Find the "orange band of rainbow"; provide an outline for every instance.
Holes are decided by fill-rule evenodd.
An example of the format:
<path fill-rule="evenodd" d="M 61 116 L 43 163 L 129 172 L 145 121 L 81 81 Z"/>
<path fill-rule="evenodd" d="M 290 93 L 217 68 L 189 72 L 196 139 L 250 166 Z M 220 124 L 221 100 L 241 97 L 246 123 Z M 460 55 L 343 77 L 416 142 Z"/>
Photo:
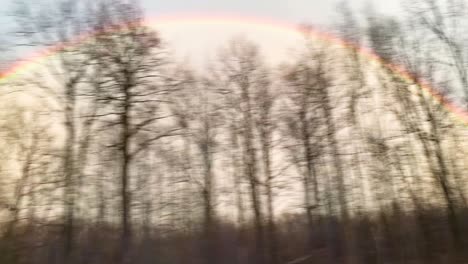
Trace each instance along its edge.
<path fill-rule="evenodd" d="M 425 93 L 431 96 L 435 101 L 443 106 L 448 111 L 453 114 L 456 119 L 464 125 L 468 125 L 468 113 L 454 103 L 450 101 L 435 89 L 428 83 L 417 78 L 403 67 L 386 62 L 374 52 L 367 48 L 358 46 L 350 42 L 328 33 L 311 28 L 307 28 L 307 33 L 310 38 L 330 44 L 340 46 L 354 51 L 367 60 L 378 64 L 383 68 L 387 69 L 396 76 L 409 84 L 416 84 Z M 168 26 L 185 24 L 214 25 L 212 24 L 243 26 L 247 28 L 256 26 L 275 31 L 279 33 L 283 32 L 290 34 L 293 32 L 301 33 L 301 29 L 296 24 L 263 18 L 253 17 L 226 15 L 200 14 L 196 15 L 190 14 L 178 14 L 176 15 L 163 16 L 153 19 L 146 20 L 141 24 L 150 27 L 156 27 L 160 25 Z M 0 76 L 0 84 L 5 83 L 13 79 L 22 73 L 32 70 L 36 63 L 46 59 L 57 53 L 64 48 L 80 44 L 85 42 L 102 32 L 92 32 L 77 37 L 72 41 L 65 43 L 60 43 L 50 48 L 34 53 L 26 59 L 13 64 L 9 69 L 3 72 Z M 109 31 L 118 31 L 120 27 L 115 27 Z M 106 29 L 106 32 L 110 30 Z"/>

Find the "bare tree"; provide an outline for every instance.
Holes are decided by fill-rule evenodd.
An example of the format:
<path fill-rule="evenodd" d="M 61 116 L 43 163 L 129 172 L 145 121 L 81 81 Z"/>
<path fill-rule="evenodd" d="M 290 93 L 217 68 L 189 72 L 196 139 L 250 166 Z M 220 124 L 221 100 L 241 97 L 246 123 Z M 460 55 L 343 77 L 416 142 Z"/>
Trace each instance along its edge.
<path fill-rule="evenodd" d="M 122 1 L 109 6 L 101 5 L 96 14 L 97 20 L 96 28 L 102 33 L 98 35 L 93 45 L 95 57 L 105 69 L 101 90 L 101 101 L 105 103 L 108 110 L 100 116 L 106 119 L 106 127 L 110 129 L 117 129 L 120 134 L 110 146 L 116 148 L 120 154 L 119 164 L 120 168 L 120 186 L 122 235 L 121 240 L 122 245 L 121 252 L 124 258 L 131 244 L 132 233 L 131 229 L 132 179 L 132 164 L 150 145 L 164 137 L 170 136 L 179 129 L 171 125 L 170 114 L 164 112 L 164 106 L 168 101 L 163 97 L 173 89 L 164 75 L 163 68 L 167 63 L 159 38 L 156 33 L 143 25 L 143 18 L 139 9 L 136 5 L 128 4 Z M 119 31 L 113 31 L 113 27 L 117 27 Z"/>
<path fill-rule="evenodd" d="M 61 113 L 65 132 L 65 142 L 63 148 L 62 162 L 63 176 L 63 189 L 64 217 L 63 222 L 64 256 L 66 260 L 72 252 L 74 223 L 76 206 L 77 181 L 84 168 L 84 163 L 76 161 L 84 155 L 85 149 L 79 149 L 77 143 L 81 141 L 82 135 L 79 131 L 79 120 L 80 106 L 77 101 L 89 67 L 89 62 L 80 49 L 74 46 L 67 46 L 79 35 L 84 33 L 88 29 L 85 18 L 84 6 L 72 1 L 60 1 L 50 8 L 39 7 L 34 4 L 27 4 L 23 2 L 19 2 L 15 10 L 15 16 L 19 26 L 15 33 L 21 38 L 21 45 L 33 46 L 40 48 L 51 48 L 58 43 L 62 44 L 58 51 L 57 59 L 46 62 L 43 68 L 48 76 L 53 78 L 53 84 L 43 78 L 38 78 L 39 74 L 26 79 L 29 83 L 42 89 L 46 94 L 47 100 L 53 99 L 52 105 L 57 105 L 57 111 Z"/>
<path fill-rule="evenodd" d="M 253 101 L 255 91 L 260 86 L 265 85 L 264 81 L 266 77 L 260 57 L 256 46 L 248 41 L 240 38 L 231 42 L 220 59 L 224 63 L 221 63 L 219 71 L 223 73 L 225 77 L 222 90 L 234 97 L 235 102 L 234 106 L 237 113 L 241 115 L 240 125 L 242 145 L 242 159 L 244 171 L 244 175 L 249 185 L 249 190 L 254 220 L 256 248 L 254 255 L 255 263 L 264 263 L 264 229 L 261 194 L 261 182 L 258 165 L 258 151 L 256 145 L 254 114 L 255 109 Z"/>

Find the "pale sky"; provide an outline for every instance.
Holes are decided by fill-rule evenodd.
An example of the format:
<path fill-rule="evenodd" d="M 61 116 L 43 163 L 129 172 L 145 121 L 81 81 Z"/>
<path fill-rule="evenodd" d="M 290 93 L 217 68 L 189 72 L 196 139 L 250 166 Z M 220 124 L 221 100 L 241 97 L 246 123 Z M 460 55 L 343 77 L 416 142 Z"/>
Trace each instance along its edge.
<path fill-rule="evenodd" d="M 156 16 L 160 14 L 169 14 L 183 12 L 215 12 L 240 14 L 252 16 L 260 16 L 284 20 L 295 23 L 308 22 L 314 24 L 325 24 L 333 22 L 334 14 L 339 1 L 331 0 L 169 0 L 165 1 L 157 0 L 140 0 L 145 9 L 146 13 L 151 16 Z M 359 12 L 366 3 L 370 3 L 377 9 L 386 12 L 395 13 L 399 11 L 400 0 L 346 0 L 352 8 Z"/>
<path fill-rule="evenodd" d="M 256 17 L 266 19 L 293 24 L 306 23 L 314 25 L 332 25 L 337 18 L 337 0 L 164 0 L 139 0 L 146 16 L 152 18 L 157 18 L 161 16 L 183 16 L 187 14 L 198 15 L 202 14 Z M 266 31 L 262 28 L 255 25 L 242 24 L 232 27 L 226 27 L 226 25 L 216 25 L 194 26 L 191 22 L 174 26 L 161 25 L 158 29 L 163 37 L 169 44 L 179 58 L 187 58 L 196 60 L 205 59 L 209 52 L 212 56 L 213 51 L 235 35 L 243 34 L 257 42 L 265 49 L 267 57 L 278 58 L 295 44 L 296 38 L 284 34 L 284 30 L 272 31 Z M 371 4 L 376 10 L 391 14 L 398 14 L 401 0 L 347 0 L 349 6 L 360 14 L 367 3 Z M 9 29 L 8 25 L 11 20 L 7 15 L 16 0 L 1 0 L 0 10 L 0 39 L 6 39 Z M 41 0 L 24 0 L 27 2 L 36 3 Z"/>

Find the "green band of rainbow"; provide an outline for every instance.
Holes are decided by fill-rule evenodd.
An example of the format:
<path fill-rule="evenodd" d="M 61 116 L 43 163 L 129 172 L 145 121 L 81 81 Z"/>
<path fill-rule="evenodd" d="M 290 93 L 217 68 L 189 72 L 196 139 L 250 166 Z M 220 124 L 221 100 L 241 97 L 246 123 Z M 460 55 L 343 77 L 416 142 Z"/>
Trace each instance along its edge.
<path fill-rule="evenodd" d="M 403 67 L 385 61 L 370 49 L 358 46 L 350 42 L 340 38 L 332 34 L 320 31 L 313 28 L 308 28 L 307 33 L 310 38 L 332 45 L 336 45 L 356 52 L 363 58 L 369 61 L 374 62 L 393 73 L 396 76 L 409 84 L 415 84 L 425 93 L 431 96 L 436 102 L 440 104 L 456 118 L 460 122 L 464 125 L 468 125 L 468 113 L 445 97 L 435 89 L 428 83 L 413 75 Z M 263 18 L 243 16 L 227 14 L 220 15 L 206 14 L 176 14 L 146 20 L 141 24 L 150 27 L 157 27 L 162 25 L 166 26 L 187 24 L 210 25 L 230 25 L 248 28 L 255 27 L 259 27 L 281 33 L 301 33 L 301 29 L 296 24 Z M 32 70 L 38 62 L 45 60 L 57 53 L 64 48 L 77 45 L 91 39 L 102 31 L 96 31 L 90 33 L 84 34 L 69 42 L 65 43 L 61 43 L 33 54 L 26 59 L 13 64 L 9 69 L 3 72 L 0 76 L 0 84 L 5 83 L 15 78 L 22 73 Z M 104 31 L 118 31 L 120 27 L 113 27 L 111 30 L 107 29 Z"/>

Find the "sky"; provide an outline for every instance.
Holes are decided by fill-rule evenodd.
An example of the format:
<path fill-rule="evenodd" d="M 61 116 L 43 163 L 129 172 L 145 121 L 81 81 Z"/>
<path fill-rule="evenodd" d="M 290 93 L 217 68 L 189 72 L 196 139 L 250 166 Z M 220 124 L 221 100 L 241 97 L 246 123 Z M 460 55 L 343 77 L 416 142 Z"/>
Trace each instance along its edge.
<path fill-rule="evenodd" d="M 238 16 L 252 17 L 293 24 L 306 23 L 314 25 L 332 25 L 337 17 L 338 0 L 164 0 L 139 0 L 146 16 L 150 18 L 156 18 L 164 16 L 171 16 L 175 17 L 212 15 L 233 17 Z M 265 50 L 267 57 L 279 60 L 296 42 L 297 38 L 285 35 L 284 30 L 269 31 L 256 25 L 250 25 L 246 23 L 227 27 L 222 24 L 216 24 L 200 26 L 194 26 L 193 23 L 186 22 L 167 25 L 154 25 L 180 59 L 201 60 L 206 59 L 207 54 L 221 46 L 234 36 L 242 34 L 260 44 Z M 361 12 L 368 3 L 376 9 L 391 14 L 398 14 L 400 2 L 399 0 L 345 0 L 349 6 L 357 12 Z M 2 35 L 7 34 L 10 19 L 8 15 L 15 0 L 1 0 L 0 10 L 0 31 Z M 37 3 L 37 0 L 25 0 L 26 2 Z"/>
<path fill-rule="evenodd" d="M 314 24 L 325 24 L 333 22 L 335 12 L 339 1 L 331 0 L 169 0 L 165 1 L 157 0 L 140 0 L 142 5 L 148 15 L 170 14 L 172 13 L 189 12 L 232 13 L 253 16 L 259 16 L 288 21 L 294 23 L 308 22 Z M 399 9 L 400 0 L 345 0 L 351 7 L 357 11 L 362 10 L 363 6 L 369 3 L 379 10 L 390 13 L 396 13 Z"/>
<path fill-rule="evenodd" d="M 157 17 L 166 15 L 189 14 L 212 14 L 217 15 L 254 17 L 292 24 L 307 23 L 319 26 L 326 26 L 335 23 L 339 6 L 338 0 L 178 0 L 164 1 L 140 0 L 145 12 L 148 17 Z M 282 31 L 274 32 L 268 31 L 255 25 L 239 24 L 237 29 L 223 25 L 209 25 L 202 28 L 191 25 L 182 26 L 176 30 L 172 28 L 159 26 L 159 29 L 163 36 L 177 52 L 180 57 L 188 57 L 198 60 L 206 60 L 206 55 L 225 43 L 233 36 L 242 34 L 260 44 L 265 52 L 267 57 L 277 61 L 281 60 L 292 48 L 297 41 L 297 37 L 286 34 Z M 399 0 L 388 1 L 376 0 L 346 0 L 351 8 L 360 14 L 368 3 L 375 8 L 389 14 L 399 14 Z"/>

